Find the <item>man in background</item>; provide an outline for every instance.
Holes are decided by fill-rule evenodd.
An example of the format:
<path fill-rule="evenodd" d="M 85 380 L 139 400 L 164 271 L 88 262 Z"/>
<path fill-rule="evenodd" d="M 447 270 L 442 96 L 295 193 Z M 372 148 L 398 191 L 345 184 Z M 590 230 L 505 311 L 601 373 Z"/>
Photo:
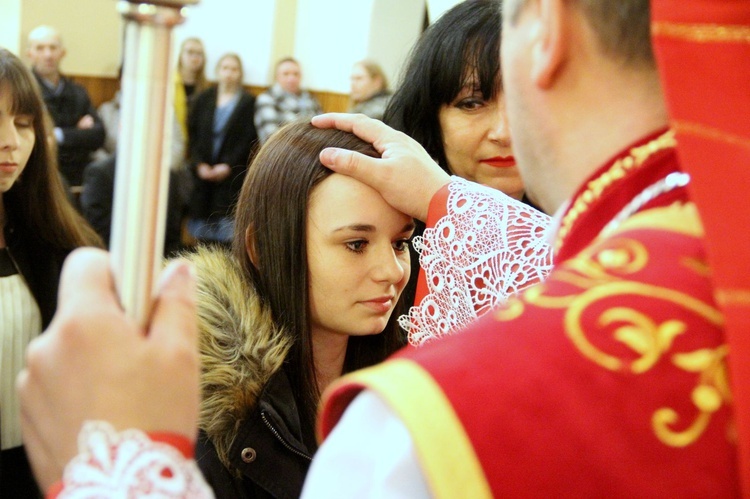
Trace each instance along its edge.
<path fill-rule="evenodd" d="M 59 168 L 70 186 L 81 186 L 84 168 L 91 160 L 91 154 L 105 143 L 105 128 L 94 107 L 86 90 L 61 74 L 60 64 L 66 53 L 61 36 L 55 28 L 43 25 L 32 30 L 29 35 L 27 54 L 31 63 L 32 70 L 39 83 L 43 98 L 54 123 L 54 136 L 57 143 Z"/>
<path fill-rule="evenodd" d="M 301 88 L 302 75 L 299 62 L 290 57 L 281 59 L 277 64 L 275 71 L 275 82 L 267 91 L 260 94 L 256 100 L 256 108 L 254 120 L 261 145 L 270 135 L 284 124 L 299 118 L 313 116 L 322 113 L 322 108 L 316 99 L 307 91 Z"/>

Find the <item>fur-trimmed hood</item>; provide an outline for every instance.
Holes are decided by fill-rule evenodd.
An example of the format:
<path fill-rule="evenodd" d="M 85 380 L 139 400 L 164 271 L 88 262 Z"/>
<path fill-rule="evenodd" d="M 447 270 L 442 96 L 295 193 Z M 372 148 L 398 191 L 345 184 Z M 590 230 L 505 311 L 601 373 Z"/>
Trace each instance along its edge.
<path fill-rule="evenodd" d="M 196 252 L 185 256 L 194 264 L 197 275 L 197 297 L 200 344 L 202 397 L 199 422 L 199 428 L 204 431 L 213 443 L 221 461 L 228 466 L 228 451 L 242 423 L 256 404 L 263 388 L 269 379 L 282 365 L 291 344 L 291 339 L 276 327 L 268 310 L 264 310 L 254 288 L 242 275 L 241 267 L 227 251 L 213 248 L 198 248 Z"/>

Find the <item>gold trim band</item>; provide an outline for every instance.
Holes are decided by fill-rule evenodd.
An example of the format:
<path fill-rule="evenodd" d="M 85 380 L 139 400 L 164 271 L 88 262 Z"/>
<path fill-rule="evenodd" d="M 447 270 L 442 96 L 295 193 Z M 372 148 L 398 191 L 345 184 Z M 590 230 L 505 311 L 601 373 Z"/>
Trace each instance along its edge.
<path fill-rule="evenodd" d="M 720 306 L 724 308 L 729 306 L 738 307 L 750 307 L 750 289 L 730 288 L 715 290 L 715 297 Z"/>
<path fill-rule="evenodd" d="M 726 143 L 732 145 L 750 149 L 750 138 L 732 134 L 719 129 L 707 126 L 699 123 L 686 121 L 677 120 L 672 122 L 672 128 L 679 134 L 683 134 L 697 136 L 702 138 Z"/>
<path fill-rule="evenodd" d="M 706 43 L 750 43 L 750 26 L 736 25 L 698 24 L 675 23 L 663 21 L 651 23 L 652 36 L 672 38 L 693 42 Z"/>
<path fill-rule="evenodd" d="M 452 499 L 458 497 L 467 497 L 479 499 L 492 499 L 492 493 L 478 458 L 458 416 L 440 387 L 424 368 L 415 362 L 407 359 L 396 359 L 375 367 L 357 371 L 344 378 L 359 383 L 376 392 L 398 416 L 410 432 L 417 452 L 420 465 L 428 482 L 432 496 L 438 499 Z"/>

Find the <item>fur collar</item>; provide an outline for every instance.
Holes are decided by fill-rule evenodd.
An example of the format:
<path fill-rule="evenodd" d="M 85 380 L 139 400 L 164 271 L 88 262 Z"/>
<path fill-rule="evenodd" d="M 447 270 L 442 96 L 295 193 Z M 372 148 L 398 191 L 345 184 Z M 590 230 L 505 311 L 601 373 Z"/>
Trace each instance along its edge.
<path fill-rule="evenodd" d="M 213 443 L 221 460 L 227 465 L 229 448 L 236 437 L 240 426 L 255 406 L 263 388 L 273 373 L 280 369 L 291 344 L 291 339 L 275 327 L 269 311 L 263 309 L 255 290 L 243 275 L 240 266 L 226 250 L 199 248 L 185 257 L 194 263 L 197 275 L 197 299 L 202 373 L 201 378 L 202 397 L 199 422 L 199 428 L 204 431 Z"/>

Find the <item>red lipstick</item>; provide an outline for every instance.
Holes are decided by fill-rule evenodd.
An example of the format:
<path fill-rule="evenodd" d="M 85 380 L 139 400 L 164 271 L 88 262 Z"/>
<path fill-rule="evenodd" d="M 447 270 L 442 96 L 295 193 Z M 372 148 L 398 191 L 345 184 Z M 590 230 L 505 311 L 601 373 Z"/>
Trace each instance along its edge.
<path fill-rule="evenodd" d="M 516 166 L 516 159 L 512 156 L 499 156 L 495 157 L 481 160 L 481 162 L 493 167 L 501 168 L 505 168 L 509 167 Z"/>

